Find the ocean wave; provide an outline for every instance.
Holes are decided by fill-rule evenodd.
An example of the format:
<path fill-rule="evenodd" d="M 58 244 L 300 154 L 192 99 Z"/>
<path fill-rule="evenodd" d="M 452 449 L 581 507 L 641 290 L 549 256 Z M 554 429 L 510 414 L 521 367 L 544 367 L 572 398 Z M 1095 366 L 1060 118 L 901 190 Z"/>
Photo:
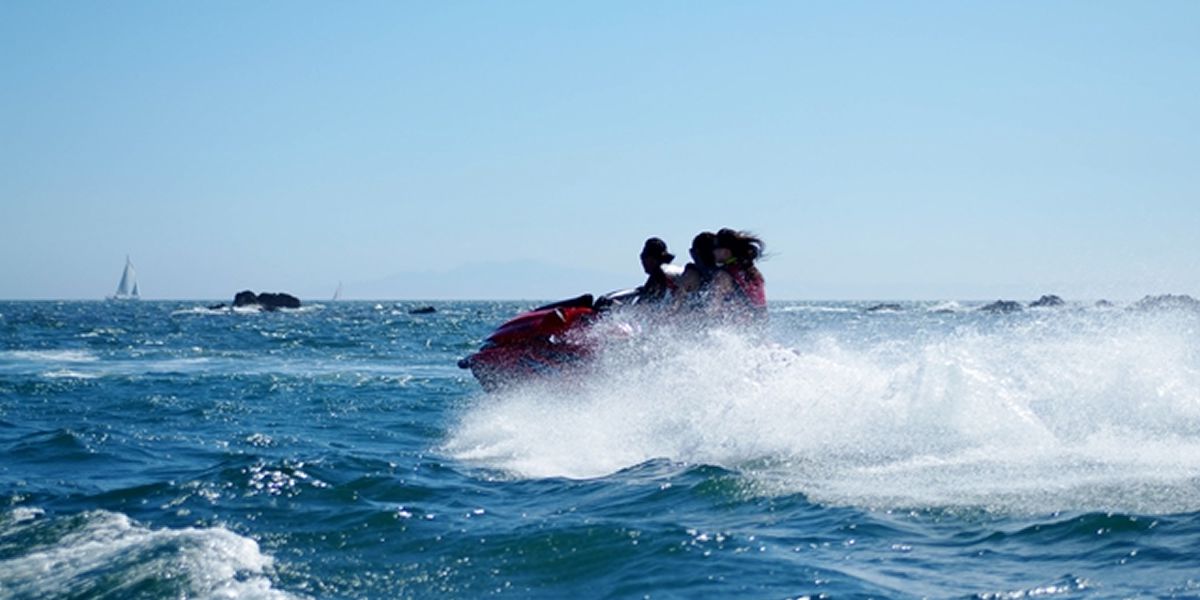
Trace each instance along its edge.
<path fill-rule="evenodd" d="M 43 372 L 40 376 L 50 379 L 79 379 L 83 380 L 100 378 L 100 375 L 93 373 L 89 373 L 67 369 L 59 369 L 57 370 Z"/>
<path fill-rule="evenodd" d="M 225 315 L 230 314 L 230 309 L 226 307 L 215 308 L 211 308 L 204 306 L 187 307 L 171 311 L 171 316 L 192 315 Z"/>
<path fill-rule="evenodd" d="M 812 305 L 807 304 L 803 305 L 786 305 L 772 311 L 772 312 L 789 313 L 844 313 L 857 312 L 857 308 L 843 305 Z"/>
<path fill-rule="evenodd" d="M 1085 317 L 1041 320 L 998 327 L 994 324 L 884 341 L 848 340 L 827 334 L 789 350 L 721 330 L 689 341 L 658 340 L 651 357 L 639 352 L 607 357 L 595 374 L 570 386 L 548 384 L 481 398 L 465 409 L 448 437 L 444 451 L 458 459 L 526 477 L 596 478 L 655 458 L 725 467 L 740 472 L 759 494 L 802 494 L 824 503 L 886 509 L 967 506 L 1006 511 L 1111 510 L 1146 514 L 1200 510 L 1200 448 L 1200 353 L 1189 323 L 1153 318 L 1102 319 Z"/>
<path fill-rule="evenodd" d="M 124 329 L 113 327 L 103 327 L 99 328 L 95 328 L 87 332 L 79 334 L 77 337 L 84 338 L 95 338 L 109 336 L 117 336 L 126 333 Z"/>
<path fill-rule="evenodd" d="M 1028 598 L 1062 596 L 1070 596 L 1085 593 L 1094 586 L 1086 578 L 1067 576 L 1049 583 L 1030 588 L 1019 589 L 1006 591 L 980 593 L 975 596 L 981 600 L 1018 600 Z"/>
<path fill-rule="evenodd" d="M 926 308 L 926 311 L 932 313 L 951 313 L 962 312 L 966 310 L 958 301 L 946 301 L 934 304 Z"/>
<path fill-rule="evenodd" d="M 0 360 L 26 361 L 33 362 L 52 362 L 56 363 L 69 362 L 92 362 L 100 360 L 98 355 L 84 350 L 10 350 L 8 351 L 0 351 Z"/>
<path fill-rule="evenodd" d="M 258 305 L 250 305 L 234 307 L 229 305 L 209 306 L 196 306 L 173 310 L 170 314 L 174 316 L 184 316 L 189 315 L 210 316 L 247 315 L 272 314 L 308 314 L 320 312 L 326 308 L 323 304 L 312 304 L 294 308 L 281 308 L 274 310 L 268 310 Z"/>
<path fill-rule="evenodd" d="M 283 599 L 296 597 L 273 587 L 270 578 L 274 559 L 262 552 L 256 542 L 219 526 L 207 528 L 154 529 L 136 523 L 124 514 L 100 510 L 64 517 L 48 518 L 38 509 L 23 509 L 0 518 L 0 536 L 6 540 L 6 558 L 0 561 L 0 589 L 17 597 L 39 598 L 79 596 Z"/>

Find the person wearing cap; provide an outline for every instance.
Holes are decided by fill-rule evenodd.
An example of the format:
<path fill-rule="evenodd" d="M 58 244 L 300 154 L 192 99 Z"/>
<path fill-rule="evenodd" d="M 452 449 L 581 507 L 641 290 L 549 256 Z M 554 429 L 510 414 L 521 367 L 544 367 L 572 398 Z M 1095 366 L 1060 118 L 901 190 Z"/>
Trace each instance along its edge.
<path fill-rule="evenodd" d="M 638 304 L 659 304 L 663 303 L 674 294 L 678 287 L 676 280 L 681 271 L 678 267 L 670 264 L 674 259 L 674 255 L 669 252 L 666 243 L 661 239 L 653 236 L 645 241 L 640 257 L 643 269 L 647 276 L 646 282 L 638 288 Z"/>

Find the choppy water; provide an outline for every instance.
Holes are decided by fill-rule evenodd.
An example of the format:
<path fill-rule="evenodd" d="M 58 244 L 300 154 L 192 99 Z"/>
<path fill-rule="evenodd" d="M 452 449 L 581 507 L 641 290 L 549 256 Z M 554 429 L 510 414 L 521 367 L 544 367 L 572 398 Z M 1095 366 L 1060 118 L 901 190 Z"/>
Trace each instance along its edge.
<path fill-rule="evenodd" d="M 773 304 L 769 345 L 723 331 L 680 337 L 642 335 L 616 346 L 583 381 L 486 395 L 456 364 L 499 322 L 527 306 L 516 303 L 439 303 L 435 315 L 409 315 L 405 304 L 339 303 L 280 313 L 229 313 L 203 310 L 192 303 L 0 302 L 0 598 L 109 598 L 676 597 L 851 598 L 1200 597 L 1200 315 L 1183 311 L 1150 312 L 1077 306 L 990 316 L 957 305 L 905 304 L 900 312 L 868 313 L 856 303 Z"/>

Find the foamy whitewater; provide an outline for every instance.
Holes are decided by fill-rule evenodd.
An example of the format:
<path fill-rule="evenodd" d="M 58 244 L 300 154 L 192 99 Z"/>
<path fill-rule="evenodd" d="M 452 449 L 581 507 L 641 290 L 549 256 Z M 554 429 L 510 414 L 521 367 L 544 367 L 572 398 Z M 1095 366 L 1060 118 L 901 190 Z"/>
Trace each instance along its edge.
<path fill-rule="evenodd" d="M 867 311 L 868 303 L 775 303 L 768 333 L 662 328 L 628 314 L 612 316 L 599 360 L 584 374 L 486 394 L 455 362 L 526 303 L 436 303 L 436 314 L 413 315 L 407 303 L 343 302 L 272 313 L 207 310 L 202 303 L 21 303 L 0 305 L 0 598 L 193 598 L 594 597 L 1195 597 L 1200 588 L 1200 313 L 1184 308 L 1097 307 L 1085 302 L 1008 314 L 984 313 L 972 302 L 901 303 L 895 310 Z"/>
<path fill-rule="evenodd" d="M 609 357 L 597 374 L 566 396 L 550 384 L 480 401 L 466 414 L 447 447 L 452 455 L 526 477 L 598 477 L 654 459 L 718 466 L 741 473 L 758 493 L 803 494 L 818 502 L 886 509 L 969 506 L 1019 512 L 1075 510 L 1162 513 L 1200 510 L 1200 373 L 1194 315 L 1119 315 L 1070 312 L 1014 320 L 1003 317 L 965 325 L 934 322 L 917 332 L 887 330 L 889 316 L 880 316 L 848 340 L 835 331 L 815 331 L 778 345 L 719 330 L 700 337 L 656 337 L 640 342 L 653 345 L 653 360 L 644 360 L 645 347 Z"/>

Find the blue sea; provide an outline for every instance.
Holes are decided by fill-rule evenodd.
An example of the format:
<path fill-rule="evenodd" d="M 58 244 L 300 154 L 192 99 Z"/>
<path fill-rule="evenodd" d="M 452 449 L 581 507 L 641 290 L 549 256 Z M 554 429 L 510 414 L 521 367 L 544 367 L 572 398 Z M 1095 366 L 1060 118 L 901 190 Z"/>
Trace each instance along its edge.
<path fill-rule="evenodd" d="M 977 303 L 904 302 L 883 312 L 852 302 L 773 303 L 765 337 L 718 329 L 681 333 L 636 323 L 579 376 L 487 394 L 455 361 L 472 352 L 495 326 L 533 302 L 436 302 L 434 314 L 410 314 L 416 303 L 332 302 L 279 312 L 209 310 L 201 302 L 0 302 L 0 598 L 479 598 L 1200 598 L 1200 315 L 1186 310 L 1143 310 L 1085 303 L 1006 314 L 979 313 Z"/>

